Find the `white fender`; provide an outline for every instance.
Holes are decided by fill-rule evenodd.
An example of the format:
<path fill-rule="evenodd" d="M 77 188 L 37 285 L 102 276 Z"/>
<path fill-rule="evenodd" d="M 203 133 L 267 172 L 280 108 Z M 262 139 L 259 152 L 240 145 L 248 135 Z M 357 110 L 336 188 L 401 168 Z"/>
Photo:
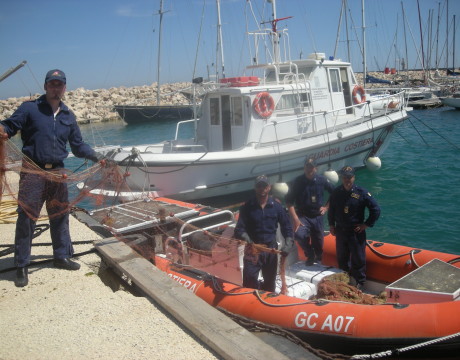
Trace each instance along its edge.
<path fill-rule="evenodd" d="M 288 185 L 285 183 L 276 183 L 272 185 L 272 190 L 273 196 L 274 196 L 278 198 L 283 199 L 287 193 L 289 189 Z"/>
<path fill-rule="evenodd" d="M 371 171 L 375 171 L 380 169 L 382 164 L 380 159 L 379 157 L 371 156 L 366 161 L 366 167 Z"/>
<path fill-rule="evenodd" d="M 339 178 L 339 177 L 336 171 L 332 170 L 333 169 L 329 169 L 324 172 L 324 175 L 329 182 L 333 184 L 335 184 L 338 182 Z"/>

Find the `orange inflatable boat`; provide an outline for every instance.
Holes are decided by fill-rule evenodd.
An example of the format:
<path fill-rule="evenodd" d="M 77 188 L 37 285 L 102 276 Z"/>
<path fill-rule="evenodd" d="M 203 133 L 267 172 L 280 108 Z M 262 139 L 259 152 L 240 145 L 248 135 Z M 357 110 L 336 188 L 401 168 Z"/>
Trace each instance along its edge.
<path fill-rule="evenodd" d="M 385 351 L 417 357 L 457 357 L 460 351 L 460 256 L 374 241 L 368 241 L 367 254 L 367 281 L 364 291 L 371 294 L 386 293 L 386 303 L 376 305 L 367 305 L 317 298 L 317 286 L 326 276 L 342 272 L 337 267 L 335 251 L 335 238 L 329 234 L 325 238 L 323 264 L 306 267 L 302 252 L 294 248 L 286 259 L 285 282 L 278 284 L 278 290 L 272 293 L 242 287 L 242 257 L 244 245 L 232 238 L 233 213 L 161 198 L 163 204 L 181 207 L 186 210 L 163 213 L 163 221 L 148 220 L 152 227 L 149 231 L 155 234 L 155 265 L 185 287 L 210 304 L 244 317 L 280 327 L 293 333 L 311 345 L 329 352 L 352 355 L 361 354 L 371 354 Z M 280 292 L 282 285 L 287 285 L 287 291 Z"/>

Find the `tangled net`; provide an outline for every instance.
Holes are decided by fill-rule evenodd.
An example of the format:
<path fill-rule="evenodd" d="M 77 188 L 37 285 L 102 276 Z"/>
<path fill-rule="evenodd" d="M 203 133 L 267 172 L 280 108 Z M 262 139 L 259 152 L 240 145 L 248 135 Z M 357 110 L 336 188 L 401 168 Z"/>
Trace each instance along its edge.
<path fill-rule="evenodd" d="M 243 251 L 250 252 L 252 259 L 256 262 L 261 252 L 281 253 L 275 249 L 271 249 L 259 244 L 245 247 L 246 242 L 233 238 L 233 228 L 226 226 L 217 227 L 209 230 L 206 221 L 190 224 L 178 216 L 179 210 L 167 208 L 165 204 L 143 194 L 144 198 L 139 200 L 138 207 L 125 218 L 139 220 L 151 225 L 144 228 L 121 233 L 116 231 L 119 219 L 115 216 L 122 199 L 115 194 L 132 193 L 125 181 L 129 172 L 122 173 L 122 168 L 117 166 L 105 166 L 100 163 L 92 165 L 85 163 L 73 171 L 65 168 L 49 170 L 43 169 L 22 153 L 12 140 L 2 141 L 0 143 L 0 212 L 0 221 L 14 223 L 17 215 L 15 209 L 19 205 L 32 220 L 52 219 L 82 208 L 114 236 L 128 244 L 144 257 L 154 262 L 156 253 L 164 253 L 173 263 L 193 266 L 204 271 L 219 274 L 231 269 L 236 275 L 232 280 L 241 279 L 240 259 L 243 255 Z M 40 184 L 46 183 L 45 192 L 53 192 L 39 213 L 28 205 L 27 199 L 22 196 L 23 200 L 18 196 L 19 183 L 28 192 L 40 191 Z M 282 292 L 287 291 L 284 279 L 284 258 L 281 257 Z M 64 203 L 57 200 L 63 198 L 57 191 L 68 191 L 68 201 Z M 108 197 L 95 189 L 110 189 L 115 196 Z M 132 238 L 133 233 L 142 234 L 144 238 Z M 211 213 L 221 209 L 206 208 Z M 181 232 L 189 235 L 181 238 Z M 67 186 L 54 186 L 57 184 L 64 184 Z M 148 222 L 154 218 L 157 222 Z"/>

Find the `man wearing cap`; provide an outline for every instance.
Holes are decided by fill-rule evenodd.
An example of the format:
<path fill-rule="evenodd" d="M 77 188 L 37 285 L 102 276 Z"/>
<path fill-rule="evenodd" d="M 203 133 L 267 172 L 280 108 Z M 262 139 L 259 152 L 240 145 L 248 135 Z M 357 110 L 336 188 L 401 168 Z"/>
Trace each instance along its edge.
<path fill-rule="evenodd" d="M 336 252 L 339 268 L 350 273 L 350 274 L 358 288 L 362 288 L 366 280 L 366 229 L 374 225 L 380 215 L 380 208 L 376 201 L 367 190 L 354 184 L 355 180 L 355 176 L 354 169 L 349 166 L 344 166 L 339 173 L 343 184 L 334 190 L 330 197 L 330 205 L 328 214 L 328 218 L 331 234 L 336 236 Z M 365 208 L 368 208 L 369 214 L 368 218 L 364 221 L 365 213 Z"/>
<path fill-rule="evenodd" d="M 322 259 L 324 239 L 324 225 L 323 216 L 326 212 L 328 208 L 328 203 L 324 204 L 324 191 L 326 190 L 329 194 L 334 190 L 334 186 L 323 176 L 317 174 L 317 164 L 313 158 L 307 158 L 304 163 L 304 173 L 296 178 L 290 187 L 285 199 L 289 213 L 293 222 L 295 237 L 307 258 L 306 265 L 310 266 L 315 263 L 321 263 Z"/>
<path fill-rule="evenodd" d="M 281 204 L 273 199 L 269 194 L 271 187 L 269 180 L 264 174 L 255 179 L 255 196 L 242 205 L 239 212 L 239 218 L 234 233 L 235 238 L 246 241 L 248 244 L 245 248 L 244 256 L 243 260 L 244 264 L 243 273 L 243 286 L 259 290 L 260 284 L 258 279 L 260 270 L 264 279 L 261 289 L 267 291 L 274 292 L 276 288 L 276 276 L 278 264 L 278 256 L 275 254 L 264 252 L 257 253 L 251 244 L 261 244 L 275 250 L 278 246 L 276 239 L 278 224 L 280 225 L 281 232 L 285 240 L 285 244 L 281 250 L 287 253 L 293 244 L 293 237 L 291 224 L 286 211 Z"/>
<path fill-rule="evenodd" d="M 43 170 L 59 172 L 64 166 L 64 159 L 69 155 L 65 145 L 69 143 L 72 153 L 77 157 L 89 159 L 96 162 L 103 157 L 83 141 L 74 113 L 61 101 L 66 89 L 66 76 L 61 70 L 53 69 L 46 74 L 44 86 L 45 94 L 34 100 L 24 102 L 18 108 L 8 119 L 0 122 L 0 139 L 8 139 L 20 131 L 23 144 L 22 150 L 23 154 Z M 69 259 L 74 255 L 69 232 L 68 194 L 66 182 L 51 181 L 32 171 L 30 164 L 24 160 L 23 167 L 20 177 L 18 199 L 18 216 L 16 227 L 14 260 L 17 271 L 15 283 L 19 288 L 28 285 L 28 272 L 27 267 L 30 263 L 31 247 L 36 221 L 45 202 L 49 218 L 55 267 L 70 270 L 78 270 L 81 265 Z"/>

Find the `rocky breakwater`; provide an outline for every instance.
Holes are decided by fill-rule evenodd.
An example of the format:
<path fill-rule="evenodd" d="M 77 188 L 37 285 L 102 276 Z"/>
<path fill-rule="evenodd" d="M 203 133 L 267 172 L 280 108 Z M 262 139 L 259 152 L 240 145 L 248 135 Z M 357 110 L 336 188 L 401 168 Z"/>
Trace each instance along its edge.
<path fill-rule="evenodd" d="M 85 123 L 120 119 L 118 115 L 114 109 L 114 105 L 156 105 L 157 89 L 156 82 L 150 86 L 119 87 L 115 88 L 105 89 L 88 90 L 83 88 L 78 88 L 74 90 L 68 90 L 65 95 L 64 101 L 75 114 L 79 123 Z M 189 99 L 180 92 L 191 87 L 191 83 L 183 82 L 177 83 L 165 84 L 160 87 L 160 100 L 162 105 L 184 105 L 190 103 Z M 29 97 L 11 98 L 4 100 L 0 100 L 0 120 L 5 119 L 11 115 L 22 102 L 37 98 L 41 94 L 35 94 Z"/>
<path fill-rule="evenodd" d="M 373 77 L 383 80 L 391 81 L 393 85 L 399 85 L 409 87 L 421 86 L 424 84 L 424 80 L 425 72 L 418 70 L 411 70 L 407 71 L 401 71 L 394 74 L 386 74 L 383 72 L 368 72 L 367 74 Z M 366 88 L 379 87 L 388 87 L 388 84 L 370 83 L 366 84 Z M 363 72 L 358 72 L 360 73 L 355 73 L 356 79 L 359 84 L 363 84 Z M 430 75 L 433 76 L 434 73 Z"/>

